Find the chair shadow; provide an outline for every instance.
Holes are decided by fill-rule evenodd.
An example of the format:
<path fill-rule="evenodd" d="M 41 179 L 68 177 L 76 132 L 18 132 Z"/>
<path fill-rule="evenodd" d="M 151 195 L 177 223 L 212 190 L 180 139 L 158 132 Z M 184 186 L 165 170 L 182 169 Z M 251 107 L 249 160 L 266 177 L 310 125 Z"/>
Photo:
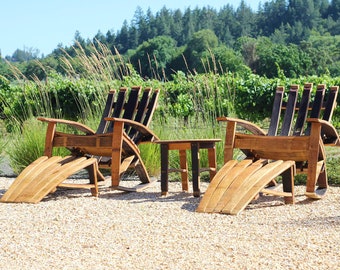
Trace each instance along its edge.
<path fill-rule="evenodd" d="M 286 206 L 282 197 L 276 196 L 271 196 L 261 195 L 256 199 L 249 203 L 245 209 L 247 211 L 252 211 L 257 209 L 266 208 L 279 207 Z M 306 197 L 302 194 L 298 194 L 300 195 L 295 195 L 295 205 L 305 205 L 313 203 L 314 200 Z"/>
<path fill-rule="evenodd" d="M 0 198 L 4 195 L 7 190 L 8 189 L 0 189 Z"/>
<path fill-rule="evenodd" d="M 148 202 L 179 202 L 183 202 L 181 209 L 191 212 L 194 212 L 197 207 L 199 203 L 200 199 L 199 197 L 194 197 L 191 192 L 176 191 L 171 191 L 165 196 L 161 196 L 161 190 L 151 191 L 146 190 L 139 192 L 128 192 L 116 190 L 112 189 L 106 185 L 102 185 L 104 186 L 99 186 L 99 192 L 98 199 L 101 200 L 129 201 L 130 204 L 140 204 Z M 55 192 L 49 194 L 43 198 L 41 202 L 45 202 L 62 200 L 67 199 L 75 199 L 81 197 L 87 197 L 91 199 L 92 195 L 89 189 L 69 188 L 57 188 Z M 5 189 L 0 190 L 1 197 L 6 191 Z M 158 182 L 155 184 L 159 184 L 159 180 Z"/>
<path fill-rule="evenodd" d="M 128 201 L 132 204 L 139 204 L 149 202 L 162 202 L 166 203 L 173 202 L 183 202 L 181 209 L 191 212 L 195 212 L 204 193 L 202 193 L 200 197 L 194 197 L 191 192 L 175 191 L 169 191 L 167 196 L 161 196 L 161 191 L 150 191 L 146 190 L 139 192 L 126 192 L 117 190 L 113 190 L 103 183 L 99 182 L 99 194 L 98 199 L 103 200 L 111 200 Z M 42 199 L 42 202 L 56 201 L 60 200 L 77 198 L 82 197 L 92 197 L 91 191 L 87 189 L 71 188 L 59 188 L 54 192 L 49 194 Z M 285 206 L 284 202 L 282 197 L 260 195 L 257 199 L 252 201 L 245 209 L 246 211 L 250 211 L 263 208 Z M 314 200 L 307 198 L 302 199 L 303 194 L 299 194 L 295 196 L 296 198 L 296 204 L 306 205 L 307 204 L 313 203 Z M 0 189 L 0 198 L 4 195 L 7 189 Z M 160 184 L 158 180 L 156 184 Z"/>

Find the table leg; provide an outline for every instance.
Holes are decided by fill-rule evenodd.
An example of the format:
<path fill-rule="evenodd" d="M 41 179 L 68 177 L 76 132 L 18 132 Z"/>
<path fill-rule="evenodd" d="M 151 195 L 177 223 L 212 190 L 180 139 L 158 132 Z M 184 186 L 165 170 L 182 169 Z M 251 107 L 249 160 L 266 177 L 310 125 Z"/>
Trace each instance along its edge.
<path fill-rule="evenodd" d="M 209 148 L 208 151 L 208 160 L 209 164 L 210 182 L 216 174 L 217 170 L 216 152 L 216 148 L 214 144 L 213 148 Z"/>
<path fill-rule="evenodd" d="M 161 144 L 161 148 L 160 146 L 161 152 L 161 195 L 167 195 L 168 191 L 168 177 L 169 169 L 168 165 L 169 157 L 169 148 L 167 144 Z"/>
<path fill-rule="evenodd" d="M 186 150 L 179 150 L 180 164 L 181 171 L 182 189 L 184 191 L 188 191 L 188 168 L 186 154 Z"/>
<path fill-rule="evenodd" d="M 200 195 L 200 175 L 199 168 L 200 170 L 199 163 L 199 143 L 195 142 L 193 143 L 191 143 L 191 147 L 192 165 L 192 175 L 193 189 L 193 193 L 194 197 L 199 197 Z"/>

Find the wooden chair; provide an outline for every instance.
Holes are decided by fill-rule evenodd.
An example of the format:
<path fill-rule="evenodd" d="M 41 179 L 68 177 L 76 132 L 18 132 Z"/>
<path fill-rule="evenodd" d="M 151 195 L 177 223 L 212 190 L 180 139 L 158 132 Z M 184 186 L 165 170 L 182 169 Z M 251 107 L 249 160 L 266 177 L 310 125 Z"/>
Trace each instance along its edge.
<path fill-rule="evenodd" d="M 70 184 L 62 183 L 69 175 L 69 162 L 76 163 L 81 159 L 90 160 L 91 167 L 86 161 L 83 167 L 77 165 L 71 173 L 84 168 L 90 171 L 90 184 L 77 186 L 79 187 L 96 188 L 93 192 L 94 196 L 98 193 L 97 180 L 105 180 L 98 168 L 111 169 L 111 182 L 113 188 L 128 191 L 138 191 L 147 188 L 152 182 L 140 154 L 139 144 L 152 141 L 158 138 L 148 127 L 156 107 L 159 94 L 159 90 L 153 90 L 147 87 L 141 94 L 142 88 L 138 87 L 126 88 L 120 88 L 119 92 L 113 91 L 109 92 L 103 114 L 97 130 L 97 132 L 80 123 L 68 120 L 39 117 L 38 120 L 48 123 L 45 142 L 44 159 L 34 162 L 18 178 L 20 182 L 14 185 L 16 189 L 9 192 L 10 196 L 3 196 L 2 201 L 18 201 L 37 202 L 58 186 L 68 187 L 78 187 Z M 135 187 L 126 187 L 120 186 L 120 178 L 128 168 L 134 169 L 141 180 L 141 184 Z M 71 159 L 67 158 L 63 159 L 52 157 L 53 147 L 65 147 L 70 151 Z M 57 124 L 63 124 L 76 129 L 75 134 L 64 133 L 57 130 Z M 45 181 L 50 181 L 49 188 L 44 187 L 44 181 L 37 187 L 37 182 L 44 177 Z M 57 173 L 61 176 L 55 178 L 46 176 Z M 32 196 L 23 196 L 22 193 L 30 193 Z M 21 182 L 26 182 L 23 188 Z M 51 164 L 55 169 L 51 170 Z M 31 200 L 34 195 L 34 201 Z"/>
<path fill-rule="evenodd" d="M 299 103 L 298 100 L 298 85 L 292 85 L 288 94 L 288 101 L 283 103 L 284 93 L 284 87 L 278 87 L 275 94 L 272 115 L 269 127 L 267 132 L 256 125 L 245 120 L 221 117 L 217 120 L 227 122 L 224 155 L 225 164 L 216 175 L 210 184 L 197 209 L 198 212 L 218 212 L 230 214 L 237 214 L 245 208 L 251 200 L 261 192 L 285 197 L 285 203 L 294 203 L 294 174 L 299 173 L 307 173 L 307 179 L 306 196 L 317 199 L 324 195 L 328 187 L 326 168 L 324 144 L 322 138 L 332 140 L 330 133 L 325 134 L 325 129 L 322 130 L 322 121 L 329 122 L 336 104 L 338 87 L 331 87 L 326 102 L 324 101 L 325 91 L 325 85 L 318 85 L 315 93 L 314 102 L 310 102 L 312 91 L 312 84 L 307 83 L 304 87 Z M 282 177 L 283 191 L 277 191 L 266 187 L 275 185 L 275 179 L 278 175 Z M 241 149 L 245 155 L 245 159 L 239 162 L 233 159 L 234 149 Z M 236 127 L 240 127 L 246 131 L 241 133 L 237 131 Z M 297 115 L 294 122 L 295 111 Z M 283 109 L 285 113 L 281 116 Z M 281 122 L 281 129 L 278 128 Z"/>

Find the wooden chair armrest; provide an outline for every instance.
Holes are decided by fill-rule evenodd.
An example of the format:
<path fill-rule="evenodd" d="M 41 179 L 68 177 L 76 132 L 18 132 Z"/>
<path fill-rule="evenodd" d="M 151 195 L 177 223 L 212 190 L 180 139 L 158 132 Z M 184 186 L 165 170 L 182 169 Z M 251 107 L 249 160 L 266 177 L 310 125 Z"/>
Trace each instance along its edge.
<path fill-rule="evenodd" d="M 145 140 L 153 142 L 154 141 L 159 140 L 158 136 L 150 129 L 144 125 L 140 123 L 133 120 L 132 120 L 121 118 L 107 117 L 109 118 L 105 118 L 106 121 L 119 122 L 121 122 L 125 124 L 123 125 L 127 125 L 135 129 L 143 135 L 146 139 L 141 141 L 145 141 Z"/>
<path fill-rule="evenodd" d="M 312 123 L 320 123 L 321 125 L 321 133 L 322 139 L 324 144 L 328 146 L 340 146 L 339 135 L 337 131 L 333 125 L 328 121 L 316 118 L 309 118 L 308 117 L 307 122 L 314 124 Z"/>
<path fill-rule="evenodd" d="M 37 120 L 44 122 L 58 124 L 64 124 L 72 127 L 83 132 L 87 135 L 94 135 L 95 133 L 95 131 L 88 127 L 83 124 L 73 121 L 69 120 L 53 118 L 38 117 Z"/>
<path fill-rule="evenodd" d="M 242 127 L 253 134 L 258 135 L 266 135 L 267 133 L 262 129 L 249 121 L 241 119 L 226 117 L 219 117 L 218 116 L 217 121 L 233 122 Z"/>

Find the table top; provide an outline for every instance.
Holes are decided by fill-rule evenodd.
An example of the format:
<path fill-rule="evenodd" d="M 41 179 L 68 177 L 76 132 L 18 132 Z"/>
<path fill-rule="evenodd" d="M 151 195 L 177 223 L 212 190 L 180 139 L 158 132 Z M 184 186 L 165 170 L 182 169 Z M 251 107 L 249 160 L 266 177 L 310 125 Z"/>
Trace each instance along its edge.
<path fill-rule="evenodd" d="M 209 143 L 220 142 L 221 140 L 222 139 L 218 139 L 214 138 L 215 139 L 191 139 L 173 140 L 160 140 L 154 141 L 154 143 L 163 144 L 169 144 L 174 143 L 178 144 L 179 143 L 196 143 L 194 142 L 201 143 Z"/>

